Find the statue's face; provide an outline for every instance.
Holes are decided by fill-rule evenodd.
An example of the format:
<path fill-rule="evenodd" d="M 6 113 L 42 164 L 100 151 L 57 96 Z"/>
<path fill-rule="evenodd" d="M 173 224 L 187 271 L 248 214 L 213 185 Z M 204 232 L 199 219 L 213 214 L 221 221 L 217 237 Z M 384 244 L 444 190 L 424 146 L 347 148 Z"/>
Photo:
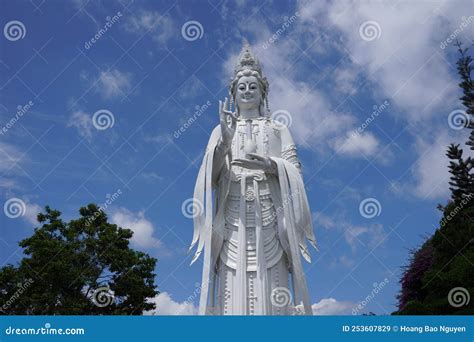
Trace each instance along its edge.
<path fill-rule="evenodd" d="M 239 80 L 237 85 L 236 96 L 236 102 L 240 109 L 253 109 L 259 107 L 262 99 L 262 94 L 258 80 L 255 76 L 242 76 Z"/>

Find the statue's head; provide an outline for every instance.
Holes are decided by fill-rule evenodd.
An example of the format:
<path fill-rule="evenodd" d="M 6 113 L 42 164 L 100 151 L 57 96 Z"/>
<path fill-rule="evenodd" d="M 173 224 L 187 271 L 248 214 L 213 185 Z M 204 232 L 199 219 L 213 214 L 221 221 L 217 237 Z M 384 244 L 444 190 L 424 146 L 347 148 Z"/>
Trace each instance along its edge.
<path fill-rule="evenodd" d="M 269 85 L 267 79 L 262 76 L 261 68 L 258 61 L 253 55 L 247 42 L 245 42 L 239 57 L 239 60 L 234 70 L 234 76 L 231 81 L 229 91 L 233 100 L 236 104 L 237 112 L 241 109 L 250 109 L 259 108 L 261 116 L 267 115 L 268 110 L 268 100 L 267 98 Z"/>

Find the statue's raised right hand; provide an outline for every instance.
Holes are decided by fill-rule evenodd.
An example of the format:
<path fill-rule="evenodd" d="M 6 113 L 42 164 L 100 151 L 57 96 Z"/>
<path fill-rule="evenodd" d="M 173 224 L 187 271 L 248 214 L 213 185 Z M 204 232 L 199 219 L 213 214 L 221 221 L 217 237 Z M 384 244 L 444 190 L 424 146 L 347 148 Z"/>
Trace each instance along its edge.
<path fill-rule="evenodd" d="M 236 116 L 236 112 L 232 112 L 226 109 L 228 105 L 228 100 L 226 96 L 224 103 L 221 101 L 219 101 L 219 112 L 221 132 L 222 142 L 226 147 L 230 147 L 235 131 L 237 118 Z M 230 126 L 226 117 L 231 117 Z"/>

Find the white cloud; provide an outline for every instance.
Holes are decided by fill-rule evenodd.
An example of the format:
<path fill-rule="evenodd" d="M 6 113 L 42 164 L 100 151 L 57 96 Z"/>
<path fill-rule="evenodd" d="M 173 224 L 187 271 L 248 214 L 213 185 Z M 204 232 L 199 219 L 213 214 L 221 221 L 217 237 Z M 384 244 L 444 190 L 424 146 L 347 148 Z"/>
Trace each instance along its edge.
<path fill-rule="evenodd" d="M 385 232 L 381 224 L 372 224 L 365 226 L 357 226 L 349 223 L 345 222 L 341 223 L 344 228 L 344 237 L 346 241 L 351 247 L 354 252 L 358 247 L 367 247 L 372 249 L 381 244 L 386 236 Z"/>
<path fill-rule="evenodd" d="M 3 188 L 7 190 L 12 190 L 18 187 L 18 185 L 16 181 L 12 179 L 8 179 L 2 176 L 1 178 L 0 176 L 0 188 Z"/>
<path fill-rule="evenodd" d="M 197 307 L 193 303 L 187 302 L 175 302 L 167 292 L 162 292 L 150 301 L 156 303 L 156 309 L 151 311 L 145 312 L 145 315 L 197 315 L 198 311 Z M 347 301 L 338 301 L 333 298 L 325 298 L 312 305 L 313 315 L 345 315 L 350 314 L 353 307 L 354 307 L 354 303 Z"/>
<path fill-rule="evenodd" d="M 327 138 L 336 136 L 347 129 L 354 121 L 353 115 L 343 113 L 335 113 L 331 111 L 330 105 L 324 95 L 320 92 L 316 90 L 312 90 L 310 86 L 304 83 L 295 81 L 289 81 L 285 78 L 278 77 L 275 75 L 272 79 L 271 87 L 270 100 L 272 111 L 281 110 L 285 110 L 289 112 L 292 117 L 292 124 L 290 128 L 294 139 L 299 144 L 308 148 L 313 146 L 319 147 L 324 143 Z"/>
<path fill-rule="evenodd" d="M 317 212 L 313 214 L 315 219 L 316 225 L 328 229 L 335 229 L 343 234 L 344 239 L 351 249 L 354 252 L 361 248 L 374 248 L 382 243 L 386 236 L 383 225 L 377 223 L 373 223 L 365 225 L 357 225 L 353 224 L 340 215 L 334 216 L 327 215 L 321 212 Z M 342 262 L 347 264 L 347 260 L 339 260 Z"/>
<path fill-rule="evenodd" d="M 450 196 L 449 183 L 450 174 L 448 169 L 449 161 L 446 155 L 447 148 L 451 143 L 460 145 L 464 152 L 464 158 L 470 157 L 474 157 L 474 153 L 464 145 L 468 135 L 466 129 L 465 133 L 456 131 L 454 137 L 441 131 L 434 137 L 426 139 L 421 137 L 416 138 L 414 147 L 417 157 L 415 161 L 407 171 L 406 173 L 412 176 L 412 180 L 404 181 L 403 177 L 399 181 L 394 181 L 391 190 L 395 193 L 403 195 L 413 195 L 421 199 L 426 199 L 433 200 L 441 198 L 446 201 Z"/>
<path fill-rule="evenodd" d="M 357 68 L 337 68 L 335 71 L 334 80 L 336 88 L 338 91 L 345 95 L 353 95 L 357 93 L 358 88 L 356 85 L 358 73 L 357 72 Z"/>
<path fill-rule="evenodd" d="M 352 268 L 354 266 L 355 262 L 355 260 L 350 258 L 345 255 L 341 255 L 338 260 L 344 266 L 348 268 Z"/>
<path fill-rule="evenodd" d="M 37 217 L 38 213 L 42 212 L 42 207 L 37 204 L 26 202 L 26 209 L 25 213 L 23 217 L 26 221 L 33 225 L 38 225 Z"/>
<path fill-rule="evenodd" d="M 364 2 L 338 0 L 322 2 L 299 1 L 300 29 L 306 28 L 306 35 L 325 44 L 315 44 L 337 49 L 344 55 L 349 55 L 349 62 L 335 72 L 336 90 L 347 90 L 350 94 L 354 76 L 344 71 L 349 69 L 368 79 L 367 88 L 377 98 L 387 98 L 394 106 L 390 114 L 410 124 L 408 131 L 416 142 L 416 148 L 414 152 L 418 154 L 418 160 L 412 173 L 415 183 L 412 178 L 399 186 L 404 192 L 415 194 L 421 198 L 446 198 L 448 193 L 446 160 L 444 153 L 448 140 L 434 142 L 431 133 L 436 131 L 438 136 L 449 130 L 443 119 L 456 107 L 459 91 L 457 84 L 454 61 L 448 61 L 448 54 L 455 51 L 450 47 L 441 50 L 440 44 L 459 27 L 466 15 L 465 9 L 471 7 L 471 2 L 462 0 L 457 1 L 439 0 L 416 2 L 399 2 L 395 4 L 388 1 Z M 380 34 L 379 38 L 369 41 L 362 39 L 360 31 L 361 24 L 368 21 L 375 21 L 381 30 L 374 26 Z M 370 149 L 370 138 L 366 138 L 353 145 L 354 149 Z M 456 37 L 467 43 L 473 24 Z M 347 89 L 338 87 L 338 80 L 343 83 L 346 78 L 349 82 Z M 326 34 L 330 38 L 326 40 L 320 38 Z M 388 160 L 381 160 L 382 164 Z"/>
<path fill-rule="evenodd" d="M 145 312 L 145 315 L 197 315 L 198 311 L 196 307 L 191 303 L 187 302 L 182 302 L 180 303 L 173 300 L 170 295 L 166 292 L 162 292 L 151 300 L 150 301 L 156 304 L 156 309 L 151 311 Z"/>
<path fill-rule="evenodd" d="M 125 208 L 120 208 L 112 212 L 111 218 L 111 222 L 121 227 L 131 229 L 134 233 L 131 242 L 137 246 L 143 248 L 162 248 L 162 242 L 154 237 L 153 236 L 155 230 L 153 225 L 150 221 L 146 219 L 143 212 L 134 213 Z"/>
<path fill-rule="evenodd" d="M 445 155 L 448 146 L 451 141 L 448 136 L 443 134 L 439 136 L 431 143 L 418 138 L 416 145 L 416 149 L 419 156 L 411 170 L 416 183 L 412 186 L 412 193 L 421 198 L 435 199 L 440 197 L 445 198 L 449 197 L 449 174 L 448 167 L 449 163 L 448 159 Z"/>
<path fill-rule="evenodd" d="M 90 141 L 92 137 L 92 133 L 95 129 L 92 123 L 92 119 L 90 115 L 82 111 L 78 110 L 78 111 L 73 112 L 67 124 L 67 127 L 72 127 L 76 128 L 79 134 L 80 135 Z"/>
<path fill-rule="evenodd" d="M 145 172 L 140 174 L 140 176 L 151 183 L 162 181 L 165 178 L 159 174 L 155 172 Z"/>
<path fill-rule="evenodd" d="M 90 0 L 73 0 L 72 3 L 77 9 L 82 9 L 86 6 L 89 1 Z"/>
<path fill-rule="evenodd" d="M 21 161 L 22 153 L 14 145 L 4 142 L 0 142 L 0 170 L 2 173 L 11 169 Z"/>
<path fill-rule="evenodd" d="M 351 314 L 351 311 L 354 306 L 354 303 L 346 301 L 338 301 L 333 298 L 323 298 L 319 302 L 312 305 L 313 315 L 347 315 Z"/>
<path fill-rule="evenodd" d="M 345 241 L 351 246 L 352 250 L 356 250 L 357 246 L 361 247 L 365 245 L 362 241 L 362 235 L 368 233 L 369 229 L 366 227 L 359 226 L 355 226 L 350 224 L 345 224 L 344 235 Z"/>
<path fill-rule="evenodd" d="M 363 68 L 373 81 L 381 85 L 380 92 L 389 97 L 400 107 L 405 110 L 407 120 L 418 122 L 434 114 L 433 107 L 446 108 L 448 98 L 455 99 L 453 91 L 456 87 L 449 72 L 450 66 L 446 62 L 438 45 L 445 36 L 447 20 L 449 26 L 454 27 L 458 25 L 463 14 L 461 3 L 444 1 L 414 2 L 401 2 L 392 7 L 388 2 L 378 2 L 374 3 L 362 2 L 335 1 L 330 3 L 326 14 L 319 8 L 311 14 L 307 13 L 309 17 L 323 19 L 343 34 L 344 47 L 350 54 L 353 63 Z M 375 21 L 380 27 L 380 38 L 369 41 L 362 39 L 359 30 L 362 24 L 368 21 Z M 320 26 L 325 24 L 320 21 Z"/>
<path fill-rule="evenodd" d="M 332 146 L 334 150 L 338 153 L 355 157 L 368 157 L 373 155 L 378 152 L 379 142 L 377 138 L 370 132 L 363 132 L 359 134 L 355 134 L 349 131 L 346 135 L 346 137 L 342 137 L 336 138 L 333 142 Z"/>
<path fill-rule="evenodd" d="M 333 1 L 299 1 L 297 6 L 298 18 L 286 32 L 267 48 L 262 47 L 274 33 L 265 22 L 254 18 L 242 22 L 238 28 L 241 34 L 255 37 L 252 46 L 263 65 L 263 70 L 270 83 L 270 106 L 273 112 L 280 109 L 289 111 L 294 122 L 290 128 L 297 144 L 324 153 L 327 142 L 333 148 L 341 147 L 340 154 L 354 156 L 372 156 L 377 154 L 380 143 L 375 133 L 366 132 L 346 142 L 346 132 L 353 127 L 357 120 L 352 114 L 333 106 L 339 104 L 348 95 L 363 91 L 372 96 L 375 102 L 385 98 L 392 106 L 389 115 L 393 116 L 393 120 L 411 125 L 406 130 L 413 140 L 431 141 L 431 132 L 443 133 L 449 130 L 443 119 L 455 107 L 459 95 L 454 61 L 449 62 L 447 57 L 454 49 L 441 49 L 440 44 L 461 25 L 469 1 L 436 0 L 425 2 L 401 2 L 394 4 L 388 1 L 366 2 L 337 0 Z M 374 20 L 380 27 L 380 38 L 369 41 L 363 39 L 359 31 L 362 23 Z M 422 190 L 428 186 L 429 175 L 414 171 L 416 185 L 411 178 L 405 181 L 413 189 Z M 237 57 L 237 50 L 225 60 L 223 83 L 227 81 Z M 393 160 L 394 153 L 389 149 L 375 159 L 385 165 Z M 328 56 L 335 56 L 342 59 L 332 67 L 327 65 Z M 457 38 L 467 41 L 471 27 L 463 31 Z M 446 192 L 437 190 L 432 192 L 432 198 L 445 196 Z M 330 71 L 330 76 L 319 82 L 319 75 Z M 311 62 L 317 66 L 309 74 L 307 67 Z M 364 89 L 358 87 L 358 80 L 363 80 Z M 421 153 L 418 148 L 407 153 Z M 444 152 L 436 157 L 441 161 Z"/>
<path fill-rule="evenodd" d="M 23 154 L 18 148 L 11 144 L 4 142 L 0 142 L 0 188 L 9 191 L 19 188 L 20 186 L 17 180 L 18 174 L 24 174 L 23 164 L 25 160 L 24 152 Z"/>
<path fill-rule="evenodd" d="M 260 21 L 253 19 L 245 22 L 240 28 L 245 32 L 250 32 L 258 38 L 252 46 L 253 51 L 258 57 L 263 67 L 263 72 L 270 82 L 269 101 L 271 111 L 284 110 L 290 113 L 292 121 L 290 130 L 296 143 L 303 146 L 320 150 L 325 143 L 325 138 L 334 137 L 344 132 L 355 122 L 355 118 L 350 113 L 336 112 L 332 111 L 328 98 L 312 84 L 302 81 L 298 76 L 298 68 L 294 67 L 295 57 L 295 47 L 291 40 L 285 39 L 279 39 L 275 45 L 269 45 L 268 49 L 261 48 L 267 40 L 273 33 Z M 238 58 L 239 50 L 229 55 L 223 66 L 224 79 L 226 83 L 233 72 L 233 68 Z"/>
<path fill-rule="evenodd" d="M 166 44 L 170 38 L 181 33 L 176 28 L 174 21 L 168 16 L 162 16 L 159 12 L 153 11 L 141 10 L 137 15 L 133 15 L 126 23 L 125 28 L 128 31 L 140 35 L 144 35 L 147 31 L 151 35 L 152 39 L 158 43 L 162 44 Z"/>
<path fill-rule="evenodd" d="M 124 97 L 128 94 L 131 89 L 131 74 L 122 72 L 116 69 L 105 71 L 100 72 L 98 79 L 98 83 L 96 85 L 96 89 L 104 98 L 109 99 L 121 96 Z"/>
<path fill-rule="evenodd" d="M 337 227 L 337 224 L 335 220 L 331 217 L 326 215 L 321 212 L 317 212 L 313 214 L 313 216 L 316 221 L 317 225 L 324 227 L 322 228 L 331 229 Z"/>

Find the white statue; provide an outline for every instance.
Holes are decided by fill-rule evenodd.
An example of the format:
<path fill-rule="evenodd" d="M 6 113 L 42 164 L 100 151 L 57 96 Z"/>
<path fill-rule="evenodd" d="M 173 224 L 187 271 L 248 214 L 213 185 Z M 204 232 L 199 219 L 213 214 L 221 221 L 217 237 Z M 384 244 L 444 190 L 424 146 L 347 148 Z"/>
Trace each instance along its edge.
<path fill-rule="evenodd" d="M 213 129 L 195 185 L 194 198 L 204 210 L 194 217 L 194 233 L 190 250 L 198 243 L 197 249 L 191 264 L 204 252 L 204 260 L 199 314 L 232 315 L 271 315 L 312 314 L 311 306 L 301 259 L 299 253 L 309 262 L 311 261 L 306 239 L 316 248 L 311 217 L 295 145 L 287 127 L 270 118 L 268 106 L 268 83 L 248 44 L 244 43 L 230 86 L 230 101 L 219 102 L 220 125 Z M 235 101 L 235 112 L 231 111 Z"/>

